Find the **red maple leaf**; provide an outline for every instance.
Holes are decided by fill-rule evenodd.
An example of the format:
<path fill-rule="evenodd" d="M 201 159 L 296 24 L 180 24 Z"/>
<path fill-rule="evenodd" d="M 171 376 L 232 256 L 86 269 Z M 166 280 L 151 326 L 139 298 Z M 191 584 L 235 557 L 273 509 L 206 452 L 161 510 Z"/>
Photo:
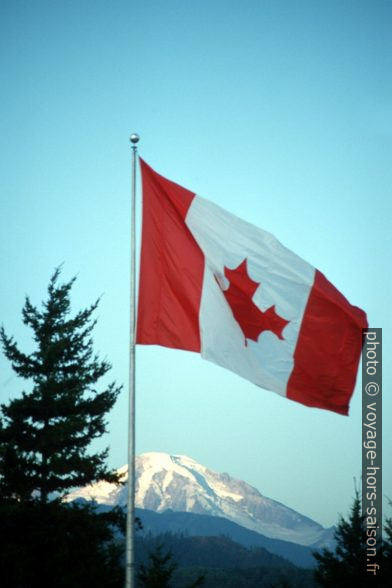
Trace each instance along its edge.
<path fill-rule="evenodd" d="M 230 283 L 227 290 L 222 290 L 225 297 L 231 309 L 235 319 L 239 325 L 245 337 L 245 344 L 247 344 L 247 338 L 257 342 L 259 335 L 264 331 L 271 331 L 280 339 L 284 339 L 282 332 L 284 328 L 289 322 L 278 315 L 275 311 L 275 305 L 271 306 L 264 312 L 259 309 L 253 302 L 252 297 L 260 284 L 252 280 L 249 276 L 247 269 L 247 261 L 246 257 L 241 264 L 235 269 L 230 269 L 224 266 L 224 274 Z"/>

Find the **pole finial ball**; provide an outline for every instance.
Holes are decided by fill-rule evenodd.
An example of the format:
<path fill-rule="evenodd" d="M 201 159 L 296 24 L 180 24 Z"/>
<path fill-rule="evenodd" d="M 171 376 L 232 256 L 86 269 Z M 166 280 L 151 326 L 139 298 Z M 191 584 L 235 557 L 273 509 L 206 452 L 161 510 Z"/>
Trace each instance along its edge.
<path fill-rule="evenodd" d="M 130 137 L 130 141 L 134 144 L 138 143 L 140 138 L 138 134 L 136 133 L 132 133 Z"/>

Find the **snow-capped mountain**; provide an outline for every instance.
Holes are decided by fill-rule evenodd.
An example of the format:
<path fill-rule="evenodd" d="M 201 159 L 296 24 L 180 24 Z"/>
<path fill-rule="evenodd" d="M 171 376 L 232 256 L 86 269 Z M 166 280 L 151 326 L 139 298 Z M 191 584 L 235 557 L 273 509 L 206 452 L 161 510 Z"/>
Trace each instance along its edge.
<path fill-rule="evenodd" d="M 245 482 L 235 479 L 224 473 L 220 474 L 210 470 L 189 457 L 155 452 L 149 452 L 136 457 L 136 506 L 158 512 L 168 510 L 188 512 L 226 518 L 242 526 L 272 538 L 289 541 L 303 545 L 323 544 L 329 542 L 332 532 L 315 522 L 278 502 L 264 496 L 256 489 Z M 68 495 L 67 500 L 82 498 L 95 501 L 99 504 L 125 506 L 127 493 L 126 485 L 118 486 L 104 482 L 100 482 L 75 491 Z M 118 470 L 125 483 L 128 475 L 128 467 L 124 466 Z"/>

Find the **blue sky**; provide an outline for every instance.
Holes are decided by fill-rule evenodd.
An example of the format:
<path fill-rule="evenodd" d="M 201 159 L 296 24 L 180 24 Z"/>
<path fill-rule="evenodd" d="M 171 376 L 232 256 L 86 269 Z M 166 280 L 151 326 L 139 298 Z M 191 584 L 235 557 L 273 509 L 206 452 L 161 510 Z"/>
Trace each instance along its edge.
<path fill-rule="evenodd" d="M 21 323 L 21 310 L 26 293 L 39 305 L 54 268 L 64 262 L 63 279 L 79 275 L 72 295 L 75 311 L 102 295 L 95 335 L 96 349 L 113 364 L 112 376 L 125 388 L 109 419 L 109 434 L 98 445 L 110 444 L 110 466 L 117 467 L 126 463 L 129 306 L 130 197 L 131 178 L 129 133 L 140 133 L 140 155 L 160 173 L 274 234 L 281 242 L 321 270 L 351 301 L 367 312 L 370 325 L 384 328 L 384 494 L 392 498 L 390 365 L 391 298 L 391 148 L 392 138 L 391 35 L 392 4 L 389 0 L 271 1 L 172 0 L 162 1 L 88 0 L 65 2 L 2 0 L 0 7 L 1 80 L 0 239 L 1 266 L 0 321 L 25 349 L 32 349 L 31 338 Z M 265 494 L 328 526 L 336 522 L 338 513 L 346 514 L 361 473 L 361 396 L 358 384 L 348 417 L 301 406 L 264 391 L 193 354 L 151 347 L 137 349 L 137 450 L 186 454 L 212 468 L 246 480 Z M 4 403 L 26 385 L 16 379 L 4 358 L 0 357 L 0 398 Z"/>

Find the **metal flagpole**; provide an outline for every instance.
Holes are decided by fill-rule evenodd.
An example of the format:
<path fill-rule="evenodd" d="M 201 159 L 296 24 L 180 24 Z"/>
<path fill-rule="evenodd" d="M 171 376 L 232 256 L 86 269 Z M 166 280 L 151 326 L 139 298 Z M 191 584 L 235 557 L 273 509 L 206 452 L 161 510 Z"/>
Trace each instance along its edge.
<path fill-rule="evenodd" d="M 135 518 L 135 358 L 136 290 L 135 280 L 136 272 L 136 224 L 135 220 L 136 202 L 136 173 L 137 145 L 139 138 L 138 134 L 133 134 L 129 137 L 132 144 L 132 188 L 131 211 L 131 289 L 130 296 L 131 300 L 130 305 L 130 352 L 129 375 L 129 417 L 128 440 L 128 484 L 127 507 L 126 538 L 126 580 L 125 584 L 126 588 L 136 588 L 135 567 L 135 526 L 134 522 Z"/>

